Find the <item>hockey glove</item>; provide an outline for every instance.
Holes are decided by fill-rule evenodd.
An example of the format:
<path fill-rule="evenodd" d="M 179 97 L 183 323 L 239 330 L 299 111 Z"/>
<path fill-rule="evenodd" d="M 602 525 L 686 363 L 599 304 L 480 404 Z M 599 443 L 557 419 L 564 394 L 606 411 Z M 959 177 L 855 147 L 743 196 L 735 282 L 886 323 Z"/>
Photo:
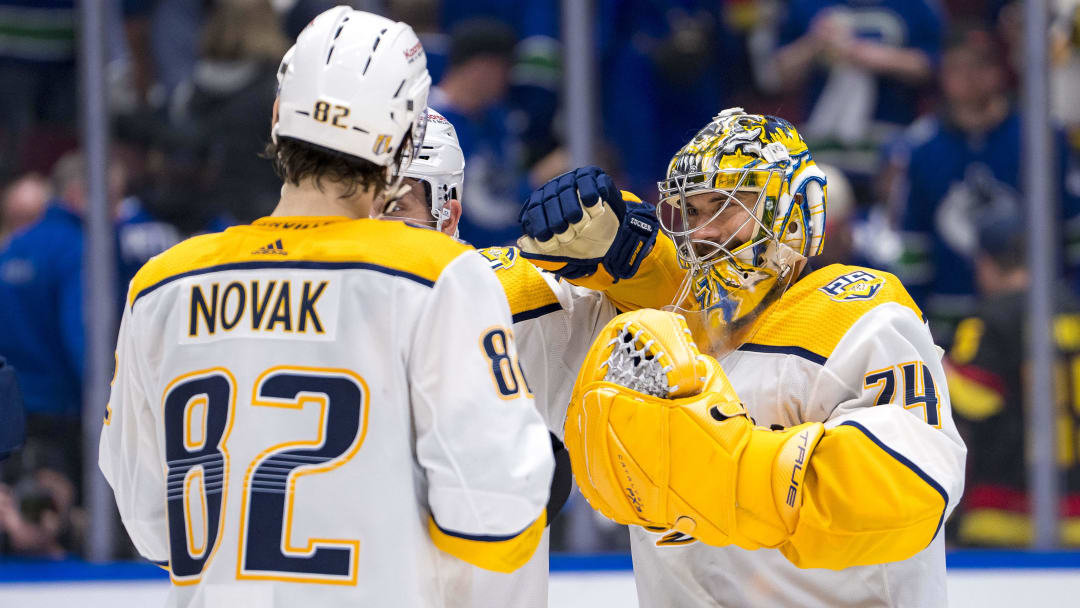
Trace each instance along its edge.
<path fill-rule="evenodd" d="M 646 309 L 616 316 L 600 333 L 581 368 L 567 416 L 564 438 L 579 487 L 592 506 L 616 522 L 675 530 L 714 546 L 734 544 L 747 549 L 779 546 L 794 533 L 803 499 L 803 476 L 825 427 L 819 423 L 808 423 L 777 432 L 754 426 L 716 359 L 699 354 L 681 315 Z"/>
<path fill-rule="evenodd" d="M 619 191 L 610 177 L 599 168 L 590 166 L 566 173 L 550 181 L 532 193 L 519 215 L 524 235 L 518 242 L 524 256 L 543 268 L 565 278 L 574 279 L 594 274 L 601 263 L 614 280 L 633 276 L 655 242 L 659 225 L 652 207 L 631 194 Z"/>

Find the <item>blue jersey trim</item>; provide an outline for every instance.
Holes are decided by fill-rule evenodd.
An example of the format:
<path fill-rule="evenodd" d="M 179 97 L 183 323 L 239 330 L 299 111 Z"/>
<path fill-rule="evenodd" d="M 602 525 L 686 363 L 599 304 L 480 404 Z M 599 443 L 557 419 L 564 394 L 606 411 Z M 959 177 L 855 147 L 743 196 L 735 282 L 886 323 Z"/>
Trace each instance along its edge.
<path fill-rule="evenodd" d="M 795 346 L 779 346 L 747 343 L 740 346 L 737 350 L 751 352 L 775 354 L 786 354 L 800 357 L 820 365 L 825 365 L 827 358 L 804 348 Z"/>
<path fill-rule="evenodd" d="M 585 259 L 562 256 L 533 253 L 529 253 L 522 251 L 521 256 L 527 259 L 556 262 L 563 262 L 581 264 L 598 264 L 602 262 L 604 258 L 593 258 Z"/>
<path fill-rule="evenodd" d="M 562 306 L 557 302 L 529 310 L 517 313 L 512 316 L 512 322 L 516 323 L 541 317 L 562 310 Z"/>
<path fill-rule="evenodd" d="M 432 516 L 432 520 L 437 528 L 444 534 L 448 536 L 469 540 L 483 542 L 501 542 L 511 540 L 518 537 L 532 526 L 535 521 L 516 533 L 505 535 L 472 535 L 454 531 L 443 528 Z"/>
<path fill-rule="evenodd" d="M 193 270 L 173 275 L 143 289 L 137 294 L 132 302 L 132 307 L 138 299 L 171 282 L 183 278 L 222 271 L 264 269 L 350 270 L 370 270 L 393 276 L 401 277 L 428 287 L 434 286 L 434 282 L 423 277 L 404 271 L 375 264 L 362 262 L 328 262 L 306 261 L 250 261 L 222 264 Z"/>
<path fill-rule="evenodd" d="M 849 420 L 840 424 L 840 426 L 851 426 L 859 430 L 863 433 L 880 448 L 914 472 L 943 497 L 945 504 L 934 535 L 931 540 L 932 543 L 941 529 L 945 516 L 945 512 L 948 506 L 949 498 L 945 489 L 935 480 L 919 467 L 903 455 L 888 447 L 870 431 L 862 425 L 854 421 Z"/>

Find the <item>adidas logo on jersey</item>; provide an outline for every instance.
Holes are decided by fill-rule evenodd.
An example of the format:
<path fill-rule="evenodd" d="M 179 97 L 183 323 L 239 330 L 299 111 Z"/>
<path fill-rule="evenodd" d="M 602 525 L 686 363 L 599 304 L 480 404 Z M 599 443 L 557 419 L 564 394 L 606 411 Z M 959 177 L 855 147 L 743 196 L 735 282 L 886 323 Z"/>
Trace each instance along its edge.
<path fill-rule="evenodd" d="M 270 243 L 263 247 L 252 251 L 253 254 L 287 255 L 287 252 L 283 248 L 282 241 L 279 239 L 271 243 Z"/>

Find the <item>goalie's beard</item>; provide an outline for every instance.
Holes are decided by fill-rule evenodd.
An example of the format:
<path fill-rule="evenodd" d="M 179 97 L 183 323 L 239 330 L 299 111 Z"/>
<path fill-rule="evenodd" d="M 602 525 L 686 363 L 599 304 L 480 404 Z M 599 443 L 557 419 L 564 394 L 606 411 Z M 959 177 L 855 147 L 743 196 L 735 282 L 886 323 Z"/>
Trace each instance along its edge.
<path fill-rule="evenodd" d="M 740 268 L 729 262 L 691 269 L 685 277 L 676 302 L 665 308 L 684 316 L 700 351 L 719 359 L 736 350 L 756 334 L 769 310 L 782 296 L 798 274 L 793 267 L 782 271 L 756 267 Z"/>

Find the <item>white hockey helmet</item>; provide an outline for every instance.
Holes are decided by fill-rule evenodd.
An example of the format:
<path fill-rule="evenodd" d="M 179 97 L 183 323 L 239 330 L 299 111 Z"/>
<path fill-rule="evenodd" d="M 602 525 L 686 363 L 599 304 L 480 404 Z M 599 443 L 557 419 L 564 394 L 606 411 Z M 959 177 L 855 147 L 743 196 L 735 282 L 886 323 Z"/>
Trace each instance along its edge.
<path fill-rule="evenodd" d="M 387 168 L 388 183 L 413 159 L 423 140 L 426 117 L 425 111 L 431 79 L 426 68 L 426 56 L 417 36 L 409 25 L 339 5 L 318 15 L 300 34 L 295 44 L 285 53 L 278 71 L 279 93 L 278 120 L 271 133 L 274 141 L 281 137 L 291 138 L 368 161 Z M 410 140 L 410 148 L 398 154 L 405 140 Z"/>
<path fill-rule="evenodd" d="M 432 216 L 436 219 L 436 230 L 441 230 L 443 224 L 450 216 L 450 210 L 444 207 L 449 200 L 454 199 L 461 201 L 464 175 L 465 159 L 454 126 L 442 115 L 429 107 L 427 114 L 427 130 L 422 146 L 416 157 L 403 173 L 404 177 L 416 178 L 424 183 Z"/>

